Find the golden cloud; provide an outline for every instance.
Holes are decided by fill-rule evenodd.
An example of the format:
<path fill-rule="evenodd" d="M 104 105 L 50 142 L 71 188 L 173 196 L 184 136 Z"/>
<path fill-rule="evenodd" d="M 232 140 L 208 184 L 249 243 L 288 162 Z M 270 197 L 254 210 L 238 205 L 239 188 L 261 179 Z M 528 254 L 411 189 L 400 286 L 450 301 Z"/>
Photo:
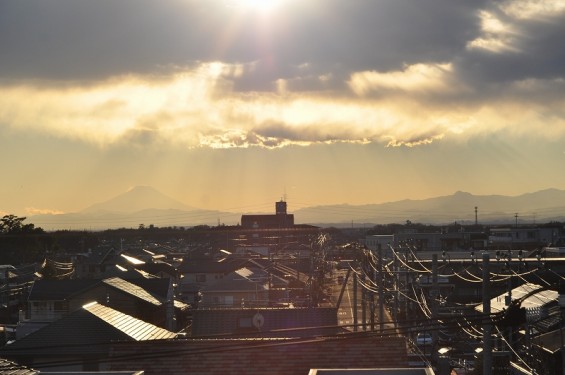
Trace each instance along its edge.
<path fill-rule="evenodd" d="M 452 70 L 452 65 L 448 63 L 446 64 L 417 64 L 405 66 L 404 70 L 400 71 L 384 72 L 367 71 L 355 73 L 351 76 L 349 83 L 351 90 L 360 96 L 364 96 L 374 92 L 395 90 L 409 92 L 444 92 L 450 89 L 449 81 Z"/>
<path fill-rule="evenodd" d="M 451 64 L 415 64 L 393 72 L 357 72 L 351 75 L 348 84 L 355 97 L 344 93 L 332 96 L 327 91 L 239 92 L 234 89 L 236 79 L 244 74 L 248 67 L 215 62 L 202 64 L 165 77 L 124 76 L 93 85 L 51 86 L 33 84 L 5 87 L 0 93 L 0 123 L 19 130 L 40 132 L 108 147 L 117 144 L 199 147 L 221 148 L 254 147 L 276 148 L 291 145 L 305 146 L 315 143 L 360 143 L 378 142 L 391 146 L 413 146 L 422 145 L 445 138 L 449 134 L 478 134 L 519 125 L 526 132 L 534 126 L 548 126 L 544 120 L 548 112 L 564 107 L 561 99 L 543 108 L 528 100 L 506 96 L 477 105 L 451 99 L 468 90 L 456 77 Z M 541 90 L 549 82 L 538 82 L 508 87 L 513 91 Z M 562 132 L 563 117 L 558 114 L 554 127 Z M 500 114 L 500 109 L 514 106 L 522 110 Z M 524 112 L 531 123 L 523 125 Z M 449 103 L 443 104 L 443 98 L 451 98 Z"/>
<path fill-rule="evenodd" d="M 29 215 L 53 215 L 64 214 L 65 212 L 58 210 L 42 208 L 29 207 L 25 207 L 25 212 Z"/>

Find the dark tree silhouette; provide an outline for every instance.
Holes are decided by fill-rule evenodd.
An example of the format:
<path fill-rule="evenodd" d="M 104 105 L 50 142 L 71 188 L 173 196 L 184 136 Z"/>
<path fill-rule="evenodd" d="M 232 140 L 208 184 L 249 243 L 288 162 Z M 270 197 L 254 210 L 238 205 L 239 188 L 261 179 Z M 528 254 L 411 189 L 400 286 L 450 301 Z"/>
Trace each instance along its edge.
<path fill-rule="evenodd" d="M 35 228 L 35 224 L 26 224 L 22 223 L 26 220 L 26 217 L 19 217 L 15 215 L 12 214 L 3 216 L 0 220 L 0 234 L 16 234 L 39 233 L 43 233 L 43 228 Z"/>

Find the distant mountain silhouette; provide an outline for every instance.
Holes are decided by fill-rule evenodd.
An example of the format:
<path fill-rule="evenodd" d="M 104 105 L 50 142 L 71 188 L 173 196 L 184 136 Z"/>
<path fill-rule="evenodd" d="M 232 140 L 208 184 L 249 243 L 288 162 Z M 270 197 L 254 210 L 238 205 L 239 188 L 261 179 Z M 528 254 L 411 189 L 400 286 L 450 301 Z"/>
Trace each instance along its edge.
<path fill-rule="evenodd" d="M 159 227 L 179 226 L 186 227 L 201 225 L 215 225 L 219 222 L 229 224 L 238 223 L 241 215 L 213 210 L 206 210 L 192 207 L 167 196 L 148 186 L 137 186 L 122 194 L 103 202 L 94 204 L 79 212 L 53 215 L 37 215 L 29 217 L 28 220 L 36 225 L 48 231 L 65 229 L 82 230 L 97 230 L 121 228 L 138 228 L 142 223 L 145 227 L 152 225 Z"/>
<path fill-rule="evenodd" d="M 428 224 L 448 224 L 456 221 L 463 224 L 475 223 L 475 207 L 477 207 L 477 219 L 479 223 L 487 224 L 492 223 L 514 223 L 518 213 L 518 223 L 530 223 L 548 221 L 563 221 L 565 217 L 565 190 L 549 189 L 518 196 L 486 195 L 473 195 L 467 192 L 458 191 L 452 195 L 437 197 L 421 200 L 404 200 L 379 204 L 357 205 L 333 205 L 312 207 L 300 209 L 294 212 L 296 222 L 300 223 L 319 224 L 333 223 L 337 226 L 361 224 L 376 224 L 403 223 L 407 220 Z"/>
<path fill-rule="evenodd" d="M 191 211 L 197 208 L 188 206 L 178 201 L 163 194 L 150 186 L 136 186 L 128 191 L 109 200 L 95 204 L 81 211 L 83 213 L 93 213 L 105 211 L 108 212 L 131 213 L 149 209 L 162 209 L 166 210 L 171 209 Z"/>
<path fill-rule="evenodd" d="M 398 223 L 404 223 L 408 220 L 417 223 L 442 225 L 451 223 L 472 224 L 475 220 L 475 206 L 478 213 L 477 217 L 479 224 L 515 223 L 517 213 L 519 225 L 555 221 L 565 221 L 565 190 L 549 189 L 516 196 L 488 195 L 476 195 L 459 191 L 451 195 L 419 200 L 404 200 L 378 204 L 356 205 L 328 205 L 304 208 L 292 211 L 292 202 L 289 202 L 289 212 L 294 214 L 296 224 L 307 224 L 338 227 Z M 158 227 L 207 225 L 214 226 L 219 224 L 234 225 L 239 223 L 242 213 L 225 212 L 193 208 L 171 198 L 148 186 L 138 186 L 107 201 L 95 204 L 80 212 L 56 215 L 36 215 L 28 218 L 29 222 L 48 230 L 64 229 L 95 230 L 118 228 L 136 228 L 141 224 L 147 226 L 152 224 Z"/>

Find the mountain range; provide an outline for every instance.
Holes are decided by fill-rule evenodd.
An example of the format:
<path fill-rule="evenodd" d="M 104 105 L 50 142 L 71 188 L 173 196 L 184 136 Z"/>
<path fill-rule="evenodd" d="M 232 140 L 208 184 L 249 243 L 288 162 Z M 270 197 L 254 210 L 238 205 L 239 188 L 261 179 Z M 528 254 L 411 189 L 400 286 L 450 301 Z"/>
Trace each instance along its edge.
<path fill-rule="evenodd" d="M 288 202 L 289 212 L 294 214 L 296 224 L 309 224 L 323 226 L 362 226 L 380 224 L 412 222 L 441 225 L 456 222 L 463 224 L 472 224 L 476 221 L 483 224 L 510 223 L 529 224 L 552 221 L 565 221 L 565 190 L 548 189 L 516 196 L 490 195 L 475 195 L 460 191 L 448 196 L 443 196 L 420 200 L 404 200 L 377 204 L 357 205 L 327 205 L 303 208 L 293 211 L 292 202 Z M 141 224 L 148 226 L 165 227 L 169 226 L 188 227 L 199 225 L 239 224 L 242 213 L 225 212 L 195 208 L 171 198 L 148 186 L 138 186 L 109 200 L 94 204 L 79 212 L 73 213 L 29 216 L 28 221 L 47 230 L 71 229 L 76 230 L 99 230 L 117 228 L 138 228 Z M 274 203 L 272 212 L 264 212 L 264 214 L 274 214 Z"/>

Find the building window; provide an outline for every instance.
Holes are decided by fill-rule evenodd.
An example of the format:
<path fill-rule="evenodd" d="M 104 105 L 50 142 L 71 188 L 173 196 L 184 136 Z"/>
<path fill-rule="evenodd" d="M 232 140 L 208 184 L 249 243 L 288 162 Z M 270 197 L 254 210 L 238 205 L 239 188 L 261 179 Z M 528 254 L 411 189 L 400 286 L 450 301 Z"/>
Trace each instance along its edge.
<path fill-rule="evenodd" d="M 204 274 L 197 274 L 196 277 L 196 282 L 206 282 L 206 275 Z"/>

